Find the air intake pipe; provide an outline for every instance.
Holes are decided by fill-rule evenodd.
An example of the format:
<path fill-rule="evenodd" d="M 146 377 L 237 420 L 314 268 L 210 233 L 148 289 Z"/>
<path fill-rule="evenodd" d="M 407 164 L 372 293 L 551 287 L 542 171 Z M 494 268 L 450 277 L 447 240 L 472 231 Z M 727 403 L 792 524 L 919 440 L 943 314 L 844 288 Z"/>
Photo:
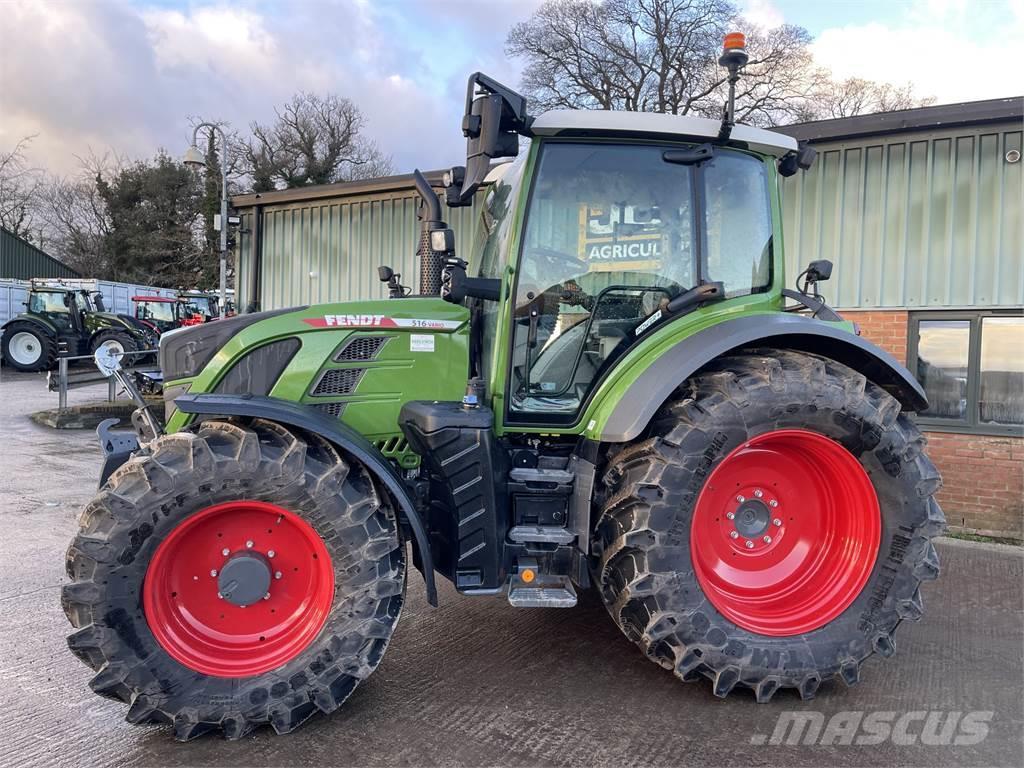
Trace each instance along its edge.
<path fill-rule="evenodd" d="M 441 205 L 439 197 L 419 169 L 413 171 L 414 182 L 422 203 L 418 215 L 421 222 L 421 231 L 417 251 L 420 267 L 419 289 L 418 294 L 426 296 L 435 296 L 441 294 L 443 262 L 446 255 L 445 251 L 434 250 L 431 233 L 440 230 L 447 230 L 447 225 L 441 218 Z"/>

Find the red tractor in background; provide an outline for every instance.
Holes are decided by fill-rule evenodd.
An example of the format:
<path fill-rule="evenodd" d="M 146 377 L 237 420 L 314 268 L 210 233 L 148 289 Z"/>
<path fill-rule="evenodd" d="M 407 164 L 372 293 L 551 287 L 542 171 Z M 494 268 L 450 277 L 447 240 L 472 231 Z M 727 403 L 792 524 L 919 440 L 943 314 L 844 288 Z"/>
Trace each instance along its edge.
<path fill-rule="evenodd" d="M 158 334 L 176 328 L 202 324 L 206 319 L 203 313 L 190 299 L 183 297 L 149 296 L 140 295 L 131 297 L 135 307 L 135 318 L 155 330 Z"/>

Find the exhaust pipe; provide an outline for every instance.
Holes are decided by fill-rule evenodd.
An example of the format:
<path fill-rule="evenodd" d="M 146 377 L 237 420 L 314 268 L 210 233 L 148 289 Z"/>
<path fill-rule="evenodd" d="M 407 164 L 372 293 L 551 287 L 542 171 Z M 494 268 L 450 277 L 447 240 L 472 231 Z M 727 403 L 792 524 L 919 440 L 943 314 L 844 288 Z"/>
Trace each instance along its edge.
<path fill-rule="evenodd" d="M 420 267 L 419 294 L 425 296 L 436 296 L 441 294 L 442 276 L 444 253 L 433 249 L 431 243 L 431 232 L 447 228 L 446 224 L 441 218 L 441 200 L 418 169 L 413 172 L 414 183 L 422 202 L 418 215 L 422 223 L 417 251 Z"/>

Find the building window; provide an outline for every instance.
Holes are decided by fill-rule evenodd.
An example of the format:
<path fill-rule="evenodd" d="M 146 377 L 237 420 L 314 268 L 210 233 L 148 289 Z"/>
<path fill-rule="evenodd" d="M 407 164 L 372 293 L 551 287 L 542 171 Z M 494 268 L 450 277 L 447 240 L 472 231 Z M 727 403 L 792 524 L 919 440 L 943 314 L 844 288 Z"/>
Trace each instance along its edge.
<path fill-rule="evenodd" d="M 910 368 L 924 388 L 929 401 L 929 408 L 917 415 L 920 425 L 938 429 L 989 434 L 1024 434 L 1024 314 L 991 312 L 923 312 L 910 314 L 908 362 Z"/>

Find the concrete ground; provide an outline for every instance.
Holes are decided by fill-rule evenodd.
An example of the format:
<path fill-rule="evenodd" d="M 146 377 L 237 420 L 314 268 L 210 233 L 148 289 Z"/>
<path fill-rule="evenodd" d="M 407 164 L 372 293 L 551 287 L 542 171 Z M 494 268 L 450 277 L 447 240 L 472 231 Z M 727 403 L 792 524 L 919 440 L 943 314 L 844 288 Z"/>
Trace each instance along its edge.
<path fill-rule="evenodd" d="M 788 690 L 761 707 L 748 695 L 716 700 L 706 684 L 683 684 L 645 659 L 618 631 L 595 598 L 586 596 L 574 610 L 515 610 L 501 599 L 463 598 L 443 587 L 439 609 L 427 607 L 418 575 L 411 578 L 407 606 L 393 642 L 379 670 L 331 717 L 317 716 L 292 735 L 277 738 L 268 728 L 236 743 L 209 736 L 187 744 L 175 743 L 168 728 L 129 726 L 123 719 L 125 706 L 95 697 L 86 686 L 91 673 L 64 646 L 69 626 L 59 605 L 59 589 L 66 579 L 63 558 L 80 508 L 94 490 L 101 455 L 91 432 L 50 430 L 30 423 L 28 414 L 56 403 L 41 377 L 3 372 L 0 378 L 0 606 L 0 729 L 3 765 L 494 765 L 989 766 L 1024 766 L 1022 677 L 1024 557 L 1020 549 L 945 540 L 939 546 L 944 575 L 925 589 L 926 616 L 899 629 L 896 657 L 868 661 L 859 686 L 824 685 L 815 701 L 804 704 Z M 920 734 L 925 710 L 948 712 L 991 711 L 987 737 L 971 746 L 901 745 L 772 746 L 771 737 L 779 715 L 790 711 L 890 713 L 889 719 L 910 713 L 910 734 Z M 71 403 L 104 397 L 103 386 L 72 392 Z"/>

